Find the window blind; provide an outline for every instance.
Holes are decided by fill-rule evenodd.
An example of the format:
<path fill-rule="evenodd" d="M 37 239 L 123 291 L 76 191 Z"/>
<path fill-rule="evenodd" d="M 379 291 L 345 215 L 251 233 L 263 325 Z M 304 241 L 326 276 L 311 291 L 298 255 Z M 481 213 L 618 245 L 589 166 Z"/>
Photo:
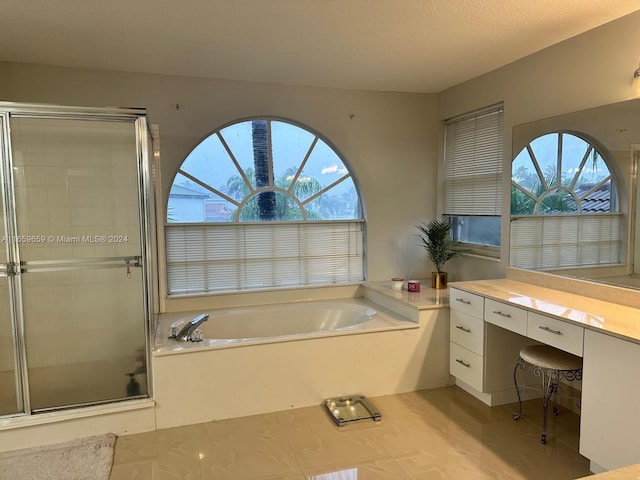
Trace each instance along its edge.
<path fill-rule="evenodd" d="M 592 265 L 620 264 L 622 260 L 621 255 L 623 250 L 621 233 L 622 213 L 612 213 L 610 214 L 576 215 L 534 215 L 513 218 L 511 224 L 510 264 L 516 267 L 534 269 L 544 269 Z"/>
<path fill-rule="evenodd" d="M 234 224 L 167 224 L 166 229 L 168 293 L 172 295 L 268 288 L 352 283 L 364 281 L 364 221 L 342 222 Z"/>
<path fill-rule="evenodd" d="M 443 188 L 444 194 L 443 214 L 452 216 L 463 215 L 482 215 L 501 216 L 501 185 L 503 158 L 503 106 L 496 106 L 470 114 L 445 121 L 444 182 Z"/>

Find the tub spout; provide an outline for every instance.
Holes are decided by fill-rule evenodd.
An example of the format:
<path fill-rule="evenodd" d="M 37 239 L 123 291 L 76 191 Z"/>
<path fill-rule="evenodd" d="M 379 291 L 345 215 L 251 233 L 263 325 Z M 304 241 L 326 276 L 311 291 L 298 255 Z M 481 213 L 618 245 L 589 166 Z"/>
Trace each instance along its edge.
<path fill-rule="evenodd" d="M 198 328 L 203 322 L 208 321 L 209 315 L 205 313 L 194 318 L 188 322 L 179 330 L 176 324 L 171 325 L 170 329 L 169 338 L 173 338 L 179 341 L 203 341 L 202 335 L 198 335 Z"/>

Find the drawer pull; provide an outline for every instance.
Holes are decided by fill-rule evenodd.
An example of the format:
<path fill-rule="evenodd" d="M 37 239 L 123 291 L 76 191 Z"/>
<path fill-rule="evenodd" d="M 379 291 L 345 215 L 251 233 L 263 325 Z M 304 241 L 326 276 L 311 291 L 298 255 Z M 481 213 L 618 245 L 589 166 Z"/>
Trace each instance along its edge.
<path fill-rule="evenodd" d="M 499 316 L 501 316 L 507 318 L 512 318 L 512 316 L 508 313 L 504 313 L 500 311 L 493 311 L 493 313 Z"/>
<path fill-rule="evenodd" d="M 466 333 L 471 333 L 471 330 L 466 328 L 463 326 L 458 325 L 454 328 L 461 330 Z"/>
<path fill-rule="evenodd" d="M 463 298 L 456 298 L 456 301 L 462 303 L 466 305 L 471 305 L 471 301 L 467 300 Z"/>
<path fill-rule="evenodd" d="M 470 368 L 470 364 L 465 362 L 464 361 L 460 359 L 456 359 L 456 362 L 460 363 L 462 365 L 467 368 Z"/>
<path fill-rule="evenodd" d="M 562 335 L 562 332 L 558 330 L 551 329 L 550 327 L 544 326 L 539 326 L 538 328 L 545 331 L 552 333 L 556 335 Z"/>

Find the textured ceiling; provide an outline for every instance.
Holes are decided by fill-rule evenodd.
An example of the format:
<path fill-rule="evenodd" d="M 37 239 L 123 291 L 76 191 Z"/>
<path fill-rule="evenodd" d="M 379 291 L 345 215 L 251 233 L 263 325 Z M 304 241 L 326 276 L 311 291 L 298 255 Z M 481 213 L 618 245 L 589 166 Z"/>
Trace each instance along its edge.
<path fill-rule="evenodd" d="M 617 18 L 640 9 L 640 0 L 108 0 L 0 0 L 0 60 L 66 66 L 215 78 L 356 89 L 422 92 L 437 92 L 494 69 Z"/>

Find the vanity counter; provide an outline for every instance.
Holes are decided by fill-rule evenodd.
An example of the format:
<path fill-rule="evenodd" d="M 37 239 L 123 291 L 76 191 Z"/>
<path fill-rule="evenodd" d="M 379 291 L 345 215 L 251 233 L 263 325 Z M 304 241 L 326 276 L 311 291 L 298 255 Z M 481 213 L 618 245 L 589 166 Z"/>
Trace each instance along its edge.
<path fill-rule="evenodd" d="M 458 282 L 451 283 L 451 318 L 452 332 L 470 332 L 462 339 L 452 336 L 452 353 L 451 370 L 457 383 L 482 400 L 487 395 L 491 402 L 503 386 L 496 379 L 506 381 L 507 375 L 496 366 L 505 366 L 504 353 L 511 347 L 510 358 L 517 357 L 518 337 L 547 344 L 583 358 L 580 427 L 580 453 L 590 460 L 593 473 L 639 464 L 640 460 L 637 433 L 640 429 L 640 417 L 628 413 L 637 411 L 637 399 L 640 395 L 640 370 L 636 367 L 640 362 L 640 308 L 633 307 L 510 279 L 487 280 Z M 481 331 L 485 327 L 483 342 L 475 352 L 465 346 L 474 331 Z M 519 336 L 492 348 L 489 344 L 504 329 Z M 618 473 L 608 472 L 606 479 L 635 478 L 632 467 Z M 476 328 L 464 325 L 473 320 Z M 627 291 L 626 295 L 634 295 L 633 291 Z"/>
<path fill-rule="evenodd" d="M 491 299 L 516 306 L 529 311 L 542 313 L 583 327 L 636 343 L 640 343 L 640 310 L 636 308 L 591 298 L 509 279 L 486 280 L 454 282 L 449 286 L 468 292 L 478 294 Z"/>

